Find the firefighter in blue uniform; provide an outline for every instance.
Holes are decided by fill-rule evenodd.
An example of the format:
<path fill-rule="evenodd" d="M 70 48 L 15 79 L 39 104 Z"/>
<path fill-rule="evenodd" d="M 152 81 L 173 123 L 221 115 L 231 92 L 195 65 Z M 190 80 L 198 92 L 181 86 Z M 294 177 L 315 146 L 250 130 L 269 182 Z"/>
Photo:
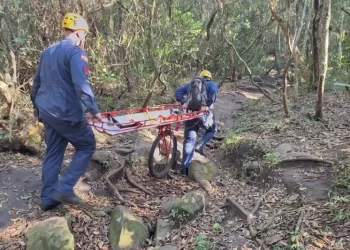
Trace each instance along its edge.
<path fill-rule="evenodd" d="M 184 174 L 188 175 L 188 167 L 192 160 L 193 156 L 195 150 L 201 154 L 205 156 L 204 149 L 205 144 L 212 139 L 217 130 L 213 112 L 214 102 L 216 101 L 216 97 L 218 93 L 218 87 L 216 83 L 212 81 L 212 77 L 211 73 L 207 70 L 203 70 L 199 75 L 205 79 L 205 83 L 207 94 L 207 101 L 206 106 L 202 107 L 201 111 L 206 111 L 206 115 L 201 119 L 196 119 L 185 121 L 185 127 L 182 164 Z M 176 101 L 180 102 L 183 109 L 187 110 L 187 105 L 185 97 L 189 92 L 191 85 L 188 83 L 176 89 L 175 92 Z M 200 128 L 205 129 L 205 133 L 198 144 L 195 147 L 197 134 Z"/>
<path fill-rule="evenodd" d="M 88 24 L 81 16 L 73 13 L 67 13 L 63 19 L 62 26 L 65 38 L 42 52 L 37 70 L 35 75 L 31 93 L 31 97 L 34 107 L 34 113 L 45 126 L 45 141 L 47 146 L 42 168 L 42 176 L 41 209 L 46 210 L 52 209 L 62 202 L 73 204 L 81 204 L 85 202 L 74 193 L 73 188 L 82 174 L 86 171 L 90 160 L 95 151 L 96 143 L 92 129 L 87 123 L 87 118 L 85 114 L 85 110 L 89 112 L 92 119 L 103 120 L 88 82 L 88 56 L 83 48 L 88 29 Z M 67 170 L 59 180 L 59 175 L 63 163 L 64 153 L 69 142 L 75 149 L 75 153 Z"/>

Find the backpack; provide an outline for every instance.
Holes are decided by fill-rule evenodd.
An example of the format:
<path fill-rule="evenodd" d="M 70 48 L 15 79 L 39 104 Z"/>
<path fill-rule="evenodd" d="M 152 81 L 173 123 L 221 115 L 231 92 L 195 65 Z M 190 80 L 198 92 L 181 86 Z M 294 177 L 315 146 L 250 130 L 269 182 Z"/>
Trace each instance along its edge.
<path fill-rule="evenodd" d="M 194 111 L 199 111 L 202 106 L 206 106 L 207 100 L 207 93 L 206 89 L 205 80 L 203 77 L 194 77 L 190 83 L 190 87 L 188 95 L 187 104 L 188 102 L 188 109 Z"/>

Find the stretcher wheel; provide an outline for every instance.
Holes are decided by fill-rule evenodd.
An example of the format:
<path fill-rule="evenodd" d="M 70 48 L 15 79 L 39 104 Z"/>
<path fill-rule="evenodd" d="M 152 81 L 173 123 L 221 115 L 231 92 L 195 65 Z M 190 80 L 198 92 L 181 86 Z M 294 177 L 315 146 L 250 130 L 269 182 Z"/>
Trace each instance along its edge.
<path fill-rule="evenodd" d="M 177 140 L 175 136 L 169 131 L 164 131 L 164 134 L 159 134 L 153 143 L 150 152 L 148 161 L 149 169 L 150 173 L 156 178 L 161 178 L 166 177 L 169 171 L 173 166 L 175 162 L 176 158 L 177 148 Z"/>

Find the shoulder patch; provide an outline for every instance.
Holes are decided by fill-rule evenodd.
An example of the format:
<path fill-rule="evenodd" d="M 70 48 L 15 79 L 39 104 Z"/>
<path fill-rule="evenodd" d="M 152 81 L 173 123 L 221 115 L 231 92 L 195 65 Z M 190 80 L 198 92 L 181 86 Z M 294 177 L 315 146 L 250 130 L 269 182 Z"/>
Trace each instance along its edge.
<path fill-rule="evenodd" d="M 89 74 L 89 70 L 87 65 L 86 65 L 83 67 L 83 71 L 85 75 L 88 75 Z"/>
<path fill-rule="evenodd" d="M 81 55 L 81 60 L 85 61 L 83 62 L 88 62 L 88 59 L 86 55 L 82 54 Z"/>

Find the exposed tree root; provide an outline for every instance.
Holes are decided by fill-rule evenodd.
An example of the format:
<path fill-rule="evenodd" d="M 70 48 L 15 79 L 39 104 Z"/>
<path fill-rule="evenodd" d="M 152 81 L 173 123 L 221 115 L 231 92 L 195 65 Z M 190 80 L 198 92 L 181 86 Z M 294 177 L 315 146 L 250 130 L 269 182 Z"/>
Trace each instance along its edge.
<path fill-rule="evenodd" d="M 110 180 L 111 177 L 118 174 L 124 170 L 124 164 L 120 164 L 123 165 L 119 168 L 113 171 L 105 177 L 107 183 L 113 192 L 114 194 L 122 203 L 127 204 L 134 207 L 138 208 L 138 206 L 132 202 L 125 200 L 120 194 L 117 188 Z"/>
<path fill-rule="evenodd" d="M 287 162 L 302 161 L 313 161 L 322 163 L 330 165 L 331 165 L 335 164 L 331 161 L 326 160 L 318 158 L 308 157 L 302 157 L 300 158 L 294 158 L 284 159 L 280 161 L 279 161 L 278 165 L 279 164 Z"/>
<path fill-rule="evenodd" d="M 125 169 L 126 177 L 129 183 L 135 187 L 148 194 L 148 195 L 152 195 L 152 193 L 142 186 L 135 181 L 132 176 L 131 170 L 127 167 Z"/>
<path fill-rule="evenodd" d="M 128 192 L 137 194 L 141 194 L 142 193 L 136 190 L 134 190 L 130 188 L 124 188 L 122 189 L 118 189 L 119 192 Z"/>

